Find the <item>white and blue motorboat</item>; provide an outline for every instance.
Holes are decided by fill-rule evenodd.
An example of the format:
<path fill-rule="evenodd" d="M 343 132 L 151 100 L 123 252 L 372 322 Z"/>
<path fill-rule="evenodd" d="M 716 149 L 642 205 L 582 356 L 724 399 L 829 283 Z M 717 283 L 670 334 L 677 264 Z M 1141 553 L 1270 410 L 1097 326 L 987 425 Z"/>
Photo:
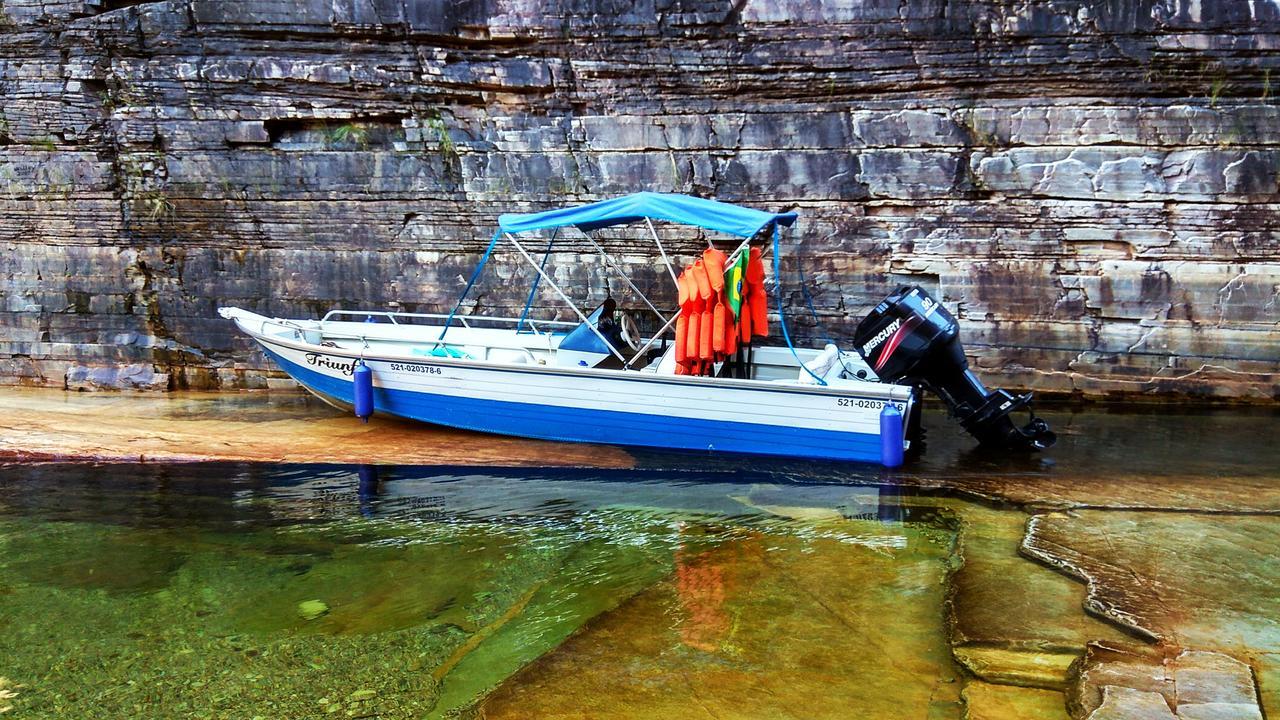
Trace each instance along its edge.
<path fill-rule="evenodd" d="M 647 227 L 675 288 L 676 270 L 653 222 L 678 223 L 731 239 L 730 263 L 754 243 L 772 246 L 774 278 L 778 273 L 779 230 L 796 222 L 796 213 L 772 213 L 689 196 L 640 193 L 597 203 L 528 214 L 504 214 L 464 297 L 498 246 L 508 247 L 534 270 L 533 281 L 551 290 L 573 314 L 572 322 L 460 314 L 462 298 L 449 315 L 337 309 L 318 319 L 269 318 L 237 307 L 218 310 L 258 343 L 269 358 L 307 390 L 336 406 L 469 430 L 539 439 L 679 450 L 742 453 L 898 464 L 915 439 L 921 386 L 938 392 L 970 431 L 983 440 L 1043 448 L 1053 437 L 1037 418 L 1025 428 L 1014 428 L 1007 415 L 1031 399 L 987 390 L 968 372 L 951 315 L 920 288 L 902 288 L 868 315 L 854 336 L 856 352 L 792 346 L 781 304 L 771 302 L 783 342 L 774 346 L 754 345 L 694 376 L 677 374 L 676 343 L 670 341 L 680 310 L 663 312 L 625 276 L 621 277 L 660 329 L 642 337 L 632 315 L 610 298 L 590 312 L 578 307 L 525 245 L 532 234 L 551 234 L 544 262 L 560 231 L 580 230 L 614 273 L 623 274 L 595 231 L 622 225 Z"/>

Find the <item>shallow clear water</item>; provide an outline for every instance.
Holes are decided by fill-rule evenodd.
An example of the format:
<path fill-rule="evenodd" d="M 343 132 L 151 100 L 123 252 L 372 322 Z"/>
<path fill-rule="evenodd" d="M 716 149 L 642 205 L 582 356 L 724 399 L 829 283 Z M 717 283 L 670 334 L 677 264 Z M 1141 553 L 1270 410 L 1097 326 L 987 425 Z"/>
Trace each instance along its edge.
<path fill-rule="evenodd" d="M 960 718 L 982 678 L 970 659 L 995 646 L 1066 664 L 1085 641 L 1126 635 L 1083 613 L 1084 585 L 1017 556 L 1026 511 L 1006 500 L 1129 507 L 1133 497 L 1218 511 L 1217 503 L 1258 503 L 1274 480 L 1276 449 L 1244 431 L 1277 427 L 1272 415 L 1054 415 L 1062 447 L 1028 460 L 970 454 L 967 442 L 936 419 L 928 455 L 904 471 L 780 461 L 761 463 L 642 453 L 631 470 L 501 469 L 246 465 L 0 465 L 0 709 L 10 705 L 15 717 L 262 718 L 361 717 L 761 717 Z M 1018 698 L 1024 716 L 1066 717 L 1052 678 L 1011 684 L 1045 688 Z M 976 606 L 1024 591 L 1015 603 L 985 614 Z M 1221 440 L 1195 446 L 1208 431 Z"/>
<path fill-rule="evenodd" d="M 207 465 L 94 467 L 51 465 L 6 469 L 0 487 L 0 650 L 4 676 L 21 685 L 20 708 L 35 716 L 229 716 L 302 717 L 354 710 L 389 717 L 435 716 L 467 707 L 518 669 L 558 645 L 590 620 L 627 603 L 640 603 L 648 631 L 669 631 L 670 669 L 712 663 L 719 672 L 805 672 L 795 663 L 838 663 L 827 634 L 847 631 L 848 618 L 810 616 L 825 600 L 845 606 L 850 592 L 872 612 L 897 613 L 898 601 L 915 595 L 913 612 L 937 613 L 955 522 L 930 503 L 906 505 L 892 488 L 786 485 L 767 477 L 705 477 L 667 472 L 469 472 L 465 470 Z M 908 655 L 921 666 L 920 684 L 954 677 L 936 622 L 913 628 Z M 786 630 L 797 656 L 775 663 L 777 633 Z M 815 596 L 801 602 L 787 596 L 810 583 Z M 866 582 L 876 577 L 863 598 L 852 576 Z"/>

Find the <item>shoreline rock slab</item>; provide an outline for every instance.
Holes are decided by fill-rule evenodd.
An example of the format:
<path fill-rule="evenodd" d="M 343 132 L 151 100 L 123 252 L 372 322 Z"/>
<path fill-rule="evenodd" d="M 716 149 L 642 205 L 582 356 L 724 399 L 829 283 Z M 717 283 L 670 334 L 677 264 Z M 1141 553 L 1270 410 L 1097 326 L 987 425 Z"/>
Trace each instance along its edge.
<path fill-rule="evenodd" d="M 58 391 L 10 389 L 0 393 L 0 460 L 125 462 L 148 461 L 179 462 L 218 461 L 427 465 L 570 466 L 621 468 L 633 466 L 631 455 L 615 447 L 535 441 L 481 434 L 377 417 L 366 424 L 304 395 L 274 396 L 247 393 L 233 398 L 224 393 L 148 394 L 69 394 Z"/>
<path fill-rule="evenodd" d="M 1144 652 L 1091 648 L 1082 673 L 1085 688 L 1111 684 L 1164 695 L 1172 711 L 1201 716 L 1254 717 L 1262 702 L 1270 712 L 1280 712 L 1273 686 L 1258 687 L 1257 675 L 1268 681 L 1275 677 L 1272 660 L 1280 648 L 1280 568 L 1274 561 L 1278 520 L 1268 515 L 1080 510 L 1036 515 L 1031 519 L 1021 552 L 1088 583 L 1087 610 L 1154 641 L 1154 650 Z M 1081 690 L 1091 695 L 1077 699 L 1078 706 L 1088 708 L 1099 700 L 1096 691 Z M 1245 706 L 1224 709 L 1223 704 Z"/>
<path fill-rule="evenodd" d="M 1039 514 L 1030 519 L 1021 552 L 1088 583 L 1087 610 L 1169 646 L 1202 649 L 1273 651 L 1280 649 L 1280 566 L 1273 562 L 1278 519 L 1265 515 L 1077 510 L 1068 512 Z"/>
<path fill-rule="evenodd" d="M 1122 647 L 1091 643 L 1085 656 L 1078 665 L 1075 683 L 1069 696 L 1069 704 L 1073 717 L 1085 720 L 1262 720 L 1255 677 L 1249 665 L 1221 653 L 1187 649 L 1169 657 L 1153 648 Z"/>

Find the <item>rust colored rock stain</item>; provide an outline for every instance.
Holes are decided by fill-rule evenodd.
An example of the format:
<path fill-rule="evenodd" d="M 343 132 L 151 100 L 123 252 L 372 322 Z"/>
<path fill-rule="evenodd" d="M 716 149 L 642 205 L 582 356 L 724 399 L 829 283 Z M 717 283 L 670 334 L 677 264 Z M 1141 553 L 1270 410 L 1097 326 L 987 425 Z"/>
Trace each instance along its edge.
<path fill-rule="evenodd" d="M 165 395 L 68 393 L 58 390 L 10 389 L 0 394 L 0 459 L 28 460 L 157 461 L 177 462 L 216 461 L 399 464 L 457 464 L 503 466 L 583 466 L 620 469 L 632 466 L 632 458 L 622 449 L 605 446 L 567 444 L 495 436 L 383 418 L 373 418 L 366 424 L 306 397 L 250 394 L 182 393 Z"/>

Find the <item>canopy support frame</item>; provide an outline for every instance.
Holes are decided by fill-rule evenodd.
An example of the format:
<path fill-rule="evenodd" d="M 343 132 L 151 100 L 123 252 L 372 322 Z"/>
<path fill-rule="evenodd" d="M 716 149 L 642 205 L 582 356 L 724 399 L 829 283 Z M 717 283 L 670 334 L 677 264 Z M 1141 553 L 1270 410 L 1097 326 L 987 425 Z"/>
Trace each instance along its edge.
<path fill-rule="evenodd" d="M 673 266 L 650 218 L 645 217 L 645 221 L 657 246 L 674 284 L 678 285 L 679 282 Z"/>
<path fill-rule="evenodd" d="M 525 323 L 537 293 L 539 283 L 541 278 L 539 277 L 534 279 L 518 324 L 516 328 L 517 334 L 520 334 Z M 540 266 L 545 268 L 546 263 L 550 256 L 551 251 L 559 233 L 559 228 L 554 228 L 542 260 Z M 531 329 L 536 333 L 541 334 L 533 323 L 530 322 Z"/>
<path fill-rule="evenodd" d="M 624 369 L 630 369 L 632 365 L 635 361 L 643 356 L 645 352 L 667 332 L 681 315 L 682 310 L 677 310 L 677 312 L 667 321 L 665 325 L 652 335 L 650 339 L 633 355 L 631 359 L 624 364 Z"/>
<path fill-rule="evenodd" d="M 613 345 L 563 291 L 559 286 L 529 254 L 510 232 L 504 232 L 503 234 L 529 264 L 551 288 L 574 312 L 587 327 L 599 338 L 615 357 L 625 365 L 627 361 Z"/>
<path fill-rule="evenodd" d="M 610 268 L 614 270 L 633 292 L 637 294 L 640 298 L 657 317 L 663 322 L 667 322 L 667 317 L 662 314 L 642 291 L 637 287 L 620 267 L 616 263 L 613 259 L 589 234 L 584 233 L 587 240 L 600 254 Z"/>
<path fill-rule="evenodd" d="M 627 369 L 670 329 L 681 314 L 679 310 L 670 318 L 666 318 L 590 234 L 592 230 L 643 218 L 660 253 L 673 283 L 679 284 L 678 276 L 652 221 L 653 217 L 719 231 L 744 238 L 726 258 L 726 266 L 734 265 L 749 248 L 752 238 L 760 236 L 767 229 L 772 231 L 772 248 L 766 239 L 764 256 L 772 249 L 778 318 L 783 339 L 795 359 L 799 362 L 787 325 L 781 290 L 779 238 L 781 225 L 790 226 L 796 219 L 796 212 L 769 214 L 687 196 L 638 193 L 631 196 L 585 206 L 597 214 L 593 217 L 565 217 L 561 210 L 512 216 L 500 216 L 498 229 L 441 330 L 436 346 L 445 344 L 445 337 L 460 307 L 488 260 L 498 239 L 504 235 L 523 258 L 574 313 Z M 546 257 L 539 264 L 515 237 L 518 233 L 541 228 L 557 228 L 571 224 L 577 226 L 606 262 L 665 324 L 628 361 L 545 271 Z M 516 329 L 520 333 L 538 286 L 536 279 Z M 828 384 L 801 362 L 801 367 L 820 385 Z M 546 255 L 557 238 L 553 232 Z M 767 220 L 757 225 L 751 221 Z M 514 231 L 508 225 L 518 226 Z"/>

